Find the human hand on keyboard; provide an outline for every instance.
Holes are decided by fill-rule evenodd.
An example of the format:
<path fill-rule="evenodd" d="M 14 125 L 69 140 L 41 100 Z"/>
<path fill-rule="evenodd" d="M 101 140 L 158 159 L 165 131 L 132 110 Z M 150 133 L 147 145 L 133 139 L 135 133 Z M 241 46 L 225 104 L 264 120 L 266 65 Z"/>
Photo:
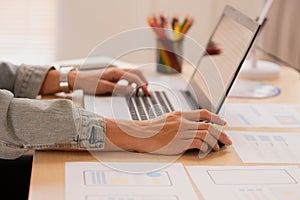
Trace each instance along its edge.
<path fill-rule="evenodd" d="M 95 70 L 73 71 L 70 75 L 70 84 L 74 87 L 71 89 L 83 89 L 86 93 L 99 95 L 102 94 L 112 93 L 117 94 L 129 94 L 133 92 L 137 88 L 141 88 L 146 95 L 151 95 L 147 88 L 148 84 L 147 80 L 141 71 L 134 69 L 126 70 L 115 67 L 110 67 L 105 69 L 99 70 Z M 126 80 L 128 85 L 117 84 L 121 80 Z M 136 86 L 135 88 L 134 83 Z"/>
<path fill-rule="evenodd" d="M 227 146 L 232 144 L 232 142 L 225 132 L 216 128 L 214 124 L 222 126 L 226 125 L 226 122 L 217 115 L 203 109 L 201 110 L 196 110 L 188 112 L 183 112 L 177 111 L 168 113 L 156 118 L 149 120 L 138 121 L 134 120 L 130 121 L 127 120 L 113 121 L 108 120 L 107 127 L 107 136 L 114 145 L 124 150 L 128 150 L 140 152 L 145 152 L 158 154 L 173 155 L 182 153 L 189 149 L 199 149 L 203 152 L 207 152 L 211 149 L 218 151 L 220 148 L 217 141 L 219 141 Z M 122 134 L 118 135 L 120 131 Z"/>

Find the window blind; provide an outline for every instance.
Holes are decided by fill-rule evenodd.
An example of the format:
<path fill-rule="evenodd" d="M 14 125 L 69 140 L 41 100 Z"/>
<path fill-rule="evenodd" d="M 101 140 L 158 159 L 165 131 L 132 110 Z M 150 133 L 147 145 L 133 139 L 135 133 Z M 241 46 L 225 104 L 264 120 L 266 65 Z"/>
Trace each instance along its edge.
<path fill-rule="evenodd" d="M 0 0 L 0 61 L 8 61 L 17 64 L 25 63 L 28 64 L 47 64 L 55 59 L 55 53 L 56 35 L 55 31 L 56 21 L 56 14 L 57 10 L 56 5 L 57 4 L 56 0 Z"/>

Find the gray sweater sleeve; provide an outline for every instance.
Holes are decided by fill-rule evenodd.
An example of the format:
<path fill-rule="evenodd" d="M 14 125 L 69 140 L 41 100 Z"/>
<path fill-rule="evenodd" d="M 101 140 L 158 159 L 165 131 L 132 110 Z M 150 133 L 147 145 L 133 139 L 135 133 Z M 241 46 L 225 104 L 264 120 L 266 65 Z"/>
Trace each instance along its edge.
<path fill-rule="evenodd" d="M 93 113 L 91 113 L 75 105 L 69 100 L 46 100 L 28 99 L 33 98 L 37 95 L 44 78 L 49 68 L 45 67 L 31 66 L 23 65 L 19 67 L 14 65 L 1 63 L 1 78 L 0 101 L 0 158 L 9 159 L 17 158 L 30 149 L 59 149 L 63 150 L 74 149 L 103 149 L 105 140 L 105 122 L 104 118 Z M 15 98 L 13 92 L 19 97 L 29 97 L 27 98 Z M 3 77 L 6 81 L 2 81 Z"/>
<path fill-rule="evenodd" d="M 14 93 L 15 97 L 36 98 L 40 90 L 43 83 L 45 77 L 51 66 L 34 66 L 22 64 L 20 66 L 5 62 L 0 62 L 0 88 L 8 90 Z"/>
<path fill-rule="evenodd" d="M 1 62 L 0 63 L 0 87 L 1 89 L 5 89 L 10 91 L 13 92 L 16 78 L 18 67 L 15 65 L 9 63 Z"/>

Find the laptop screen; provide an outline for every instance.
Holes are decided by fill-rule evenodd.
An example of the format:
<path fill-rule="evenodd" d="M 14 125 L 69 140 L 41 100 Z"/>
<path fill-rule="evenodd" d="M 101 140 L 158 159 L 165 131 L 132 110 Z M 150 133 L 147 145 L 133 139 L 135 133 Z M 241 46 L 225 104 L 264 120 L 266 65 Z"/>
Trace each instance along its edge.
<path fill-rule="evenodd" d="M 202 55 L 195 71 L 190 81 L 188 89 L 193 95 L 197 101 L 200 108 L 204 108 L 213 112 L 218 113 L 226 97 L 249 50 L 257 33 L 259 26 L 255 21 L 249 18 L 240 12 L 229 6 L 226 6 L 218 23 L 206 47 L 206 52 Z"/>

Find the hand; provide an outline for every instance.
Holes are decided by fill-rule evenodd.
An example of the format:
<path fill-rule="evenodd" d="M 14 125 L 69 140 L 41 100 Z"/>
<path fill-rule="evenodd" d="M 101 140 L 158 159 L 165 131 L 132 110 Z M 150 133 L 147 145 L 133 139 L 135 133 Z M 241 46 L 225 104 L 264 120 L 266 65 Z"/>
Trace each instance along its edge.
<path fill-rule="evenodd" d="M 203 152 L 206 152 L 212 148 L 213 150 L 218 151 L 219 147 L 217 142 L 218 140 L 227 145 L 231 145 L 232 142 L 228 136 L 222 131 L 220 131 L 214 127 L 213 123 L 224 126 L 226 122 L 216 115 L 206 110 L 195 110 L 197 111 L 185 112 L 180 112 L 178 111 L 166 114 L 155 119 L 143 121 L 116 121 L 108 119 L 106 120 L 107 132 L 107 137 L 105 149 L 108 150 L 123 150 L 170 155 L 180 154 L 189 149 L 199 149 Z M 205 120 L 208 122 L 198 122 L 201 120 Z"/>
<path fill-rule="evenodd" d="M 134 88 L 132 84 L 135 83 L 137 89 L 141 88 L 146 95 L 150 95 L 150 94 L 147 88 L 148 83 L 146 78 L 144 76 L 141 71 L 135 69 L 129 70 L 123 70 L 116 67 L 109 67 L 109 68 L 102 70 L 74 71 L 70 73 L 69 77 L 70 83 L 73 87 L 73 89 L 83 89 L 87 93 L 100 95 L 101 94 L 113 93 L 116 94 L 128 94 L 133 92 Z M 128 83 L 128 85 L 121 85 L 117 83 L 121 80 L 126 80 Z"/>

